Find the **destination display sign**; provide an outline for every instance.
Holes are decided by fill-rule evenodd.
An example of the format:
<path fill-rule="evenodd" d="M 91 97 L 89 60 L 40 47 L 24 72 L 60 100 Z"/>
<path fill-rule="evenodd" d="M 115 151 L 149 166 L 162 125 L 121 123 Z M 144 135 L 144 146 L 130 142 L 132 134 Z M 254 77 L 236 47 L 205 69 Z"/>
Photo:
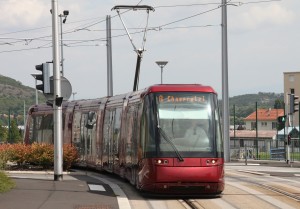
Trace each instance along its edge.
<path fill-rule="evenodd" d="M 158 102 L 161 103 L 207 103 L 207 101 L 204 95 L 173 95 L 159 94 L 158 97 Z"/>

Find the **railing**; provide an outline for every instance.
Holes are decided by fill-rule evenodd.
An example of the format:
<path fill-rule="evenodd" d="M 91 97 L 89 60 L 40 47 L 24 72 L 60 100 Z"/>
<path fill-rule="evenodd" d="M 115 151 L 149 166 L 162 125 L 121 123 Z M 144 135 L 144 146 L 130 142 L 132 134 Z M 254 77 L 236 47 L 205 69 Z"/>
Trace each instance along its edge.
<path fill-rule="evenodd" d="M 238 160 L 248 158 L 246 159 L 261 160 L 286 160 L 287 150 L 287 146 L 285 142 L 277 140 L 269 139 L 258 139 L 254 138 L 244 139 L 235 138 L 230 140 L 230 158 L 234 160 Z M 300 161 L 300 141 L 297 137 L 291 140 L 291 144 L 289 145 L 290 159 L 291 162 L 296 161 Z"/>

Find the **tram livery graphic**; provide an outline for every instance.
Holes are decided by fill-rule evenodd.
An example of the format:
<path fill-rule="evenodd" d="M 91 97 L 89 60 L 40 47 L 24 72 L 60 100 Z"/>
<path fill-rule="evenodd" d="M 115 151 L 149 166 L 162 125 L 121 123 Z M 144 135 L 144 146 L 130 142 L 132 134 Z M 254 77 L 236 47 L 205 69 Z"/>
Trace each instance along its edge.
<path fill-rule="evenodd" d="M 70 101 L 63 103 L 63 143 L 71 144 L 77 148 L 80 157 L 78 164 L 83 166 L 114 173 L 126 179 L 139 190 L 161 194 L 220 194 L 224 189 L 224 162 L 223 143 L 216 92 L 210 87 L 197 84 L 163 84 L 154 85 L 144 89 L 125 94 L 97 99 Z M 28 112 L 24 141 L 28 144 L 35 143 L 53 143 L 53 108 L 45 104 L 31 106 Z"/>

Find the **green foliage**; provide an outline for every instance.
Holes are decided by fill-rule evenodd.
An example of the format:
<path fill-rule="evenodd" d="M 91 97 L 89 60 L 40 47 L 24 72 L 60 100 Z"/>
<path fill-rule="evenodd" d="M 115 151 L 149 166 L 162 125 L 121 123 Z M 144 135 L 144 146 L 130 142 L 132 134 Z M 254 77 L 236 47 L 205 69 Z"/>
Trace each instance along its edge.
<path fill-rule="evenodd" d="M 48 169 L 53 166 L 54 162 L 54 146 L 51 144 L 40 144 L 36 143 L 29 145 L 19 143 L 17 144 L 4 144 L 0 145 L 0 164 L 2 161 L 2 168 L 5 168 L 7 160 L 11 162 L 16 163 L 20 166 L 25 164 L 38 165 L 43 167 L 43 169 Z M 63 145 L 63 159 L 64 169 L 66 170 L 70 168 L 72 164 L 76 162 L 78 158 L 78 154 L 76 148 L 70 145 Z"/>
<path fill-rule="evenodd" d="M 17 124 L 16 120 L 11 120 L 10 125 L 10 132 L 9 134 L 9 129 L 1 125 L 1 121 L 0 124 L 0 142 L 5 143 L 5 142 L 14 143 L 18 143 L 22 141 L 22 134 L 17 125 Z"/>
<path fill-rule="evenodd" d="M 234 106 L 235 108 L 235 124 L 244 124 L 244 123 L 243 119 L 255 111 L 256 106 L 256 102 L 259 109 L 262 108 L 269 109 L 267 108 L 272 108 L 279 109 L 284 107 L 284 94 L 266 93 L 259 92 L 258 94 L 249 94 L 231 97 L 229 100 L 230 116 L 231 116 L 230 120 L 230 124 L 233 124 L 234 110 Z"/>
<path fill-rule="evenodd" d="M 30 105 L 36 104 L 35 103 L 35 89 L 33 88 L 22 85 L 21 82 L 15 80 L 11 78 L 0 75 L 0 120 L 4 126 L 8 124 L 8 118 L 9 111 L 10 109 L 11 114 L 15 116 L 15 117 L 20 116 L 18 119 L 19 122 L 18 125 L 23 124 L 24 118 L 23 119 L 24 111 L 24 102 L 25 104 L 25 108 L 26 112 Z M 42 93 L 39 93 L 39 102 L 43 104 L 46 100 Z"/>
<path fill-rule="evenodd" d="M 6 127 L 5 129 L 4 125 L 3 127 L 0 120 L 0 144 L 2 142 L 6 142 L 7 141 L 8 131 Z"/>
<path fill-rule="evenodd" d="M 6 192 L 15 187 L 15 183 L 3 172 L 0 171 L 0 193 L 2 193 Z"/>
<path fill-rule="evenodd" d="M 7 162 L 10 158 L 10 145 L 8 144 L 1 144 L 0 147 L 0 170 L 1 170 L 6 168 L 6 164 Z"/>
<path fill-rule="evenodd" d="M 274 103 L 274 109 L 284 109 L 284 107 L 285 107 L 283 98 L 279 99 L 276 99 Z"/>
<path fill-rule="evenodd" d="M 10 142 L 13 143 L 17 143 L 22 141 L 22 136 L 20 130 L 18 128 L 17 124 L 15 120 L 12 120 L 10 126 L 11 124 L 10 131 L 10 135 L 11 139 Z"/>

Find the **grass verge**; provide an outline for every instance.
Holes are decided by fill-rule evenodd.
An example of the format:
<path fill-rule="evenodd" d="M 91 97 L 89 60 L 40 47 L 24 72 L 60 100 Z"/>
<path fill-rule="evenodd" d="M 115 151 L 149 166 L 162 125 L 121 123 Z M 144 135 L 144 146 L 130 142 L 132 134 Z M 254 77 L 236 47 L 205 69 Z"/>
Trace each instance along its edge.
<path fill-rule="evenodd" d="M 15 187 L 15 184 L 4 172 L 0 171 L 0 193 L 2 193 L 6 192 Z"/>

